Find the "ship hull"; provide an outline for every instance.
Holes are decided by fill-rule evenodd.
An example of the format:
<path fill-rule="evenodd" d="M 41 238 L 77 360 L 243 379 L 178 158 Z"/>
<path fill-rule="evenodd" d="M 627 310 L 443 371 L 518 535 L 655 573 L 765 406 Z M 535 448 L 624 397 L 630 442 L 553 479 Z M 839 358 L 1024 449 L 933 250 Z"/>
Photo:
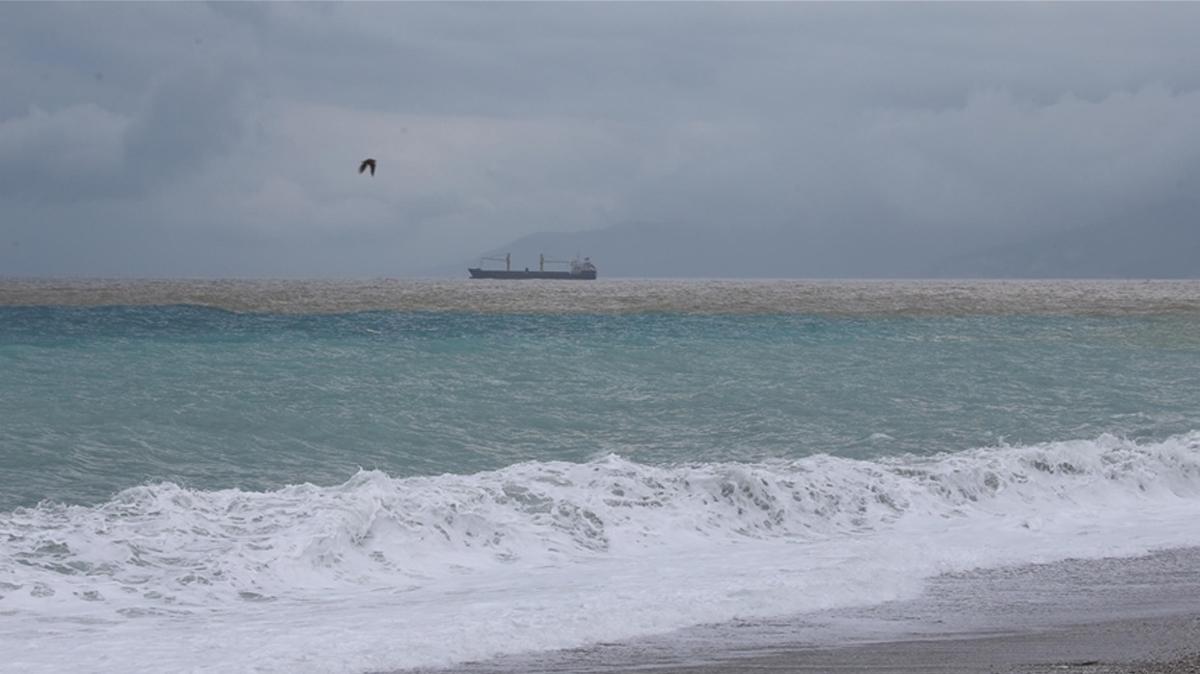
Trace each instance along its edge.
<path fill-rule="evenodd" d="M 536 279 L 595 280 L 597 275 L 595 270 L 587 270 L 576 273 L 565 271 L 533 271 L 487 270 L 479 268 L 468 268 L 470 277 L 476 279 L 496 279 L 511 280 Z"/>

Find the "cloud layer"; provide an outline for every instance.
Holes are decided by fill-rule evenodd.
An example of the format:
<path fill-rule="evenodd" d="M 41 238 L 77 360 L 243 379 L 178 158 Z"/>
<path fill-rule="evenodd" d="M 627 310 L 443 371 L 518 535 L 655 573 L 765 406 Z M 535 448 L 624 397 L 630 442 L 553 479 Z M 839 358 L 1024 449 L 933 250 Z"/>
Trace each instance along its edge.
<path fill-rule="evenodd" d="M 1200 5 L 748 4 L 21 4 L 0 8 L 0 275 L 362 276 L 419 274 L 533 233 L 667 225 L 735 246 L 739 232 L 754 232 L 756 245 L 837 238 L 845 269 L 859 270 L 882 241 L 916 251 L 950 240 L 956 252 L 1066 231 L 1153 205 L 1195 203 L 1180 196 L 1200 189 L 1200 44 L 1189 29 L 1200 21 Z M 355 173 L 365 155 L 380 161 L 375 178 Z M 837 274 L 837 259 L 821 262 Z"/>

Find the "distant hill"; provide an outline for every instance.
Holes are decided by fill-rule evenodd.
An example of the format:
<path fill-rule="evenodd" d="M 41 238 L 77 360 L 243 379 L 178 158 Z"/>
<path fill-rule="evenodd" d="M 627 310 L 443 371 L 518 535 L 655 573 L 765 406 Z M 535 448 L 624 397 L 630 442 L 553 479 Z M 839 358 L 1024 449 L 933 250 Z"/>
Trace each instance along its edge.
<path fill-rule="evenodd" d="M 1099 223 L 1074 227 L 1069 230 L 947 258 L 931 267 L 929 275 L 935 277 L 992 278 L 1200 278 L 1200 208 L 1187 208 L 1176 204 L 1144 209 Z"/>

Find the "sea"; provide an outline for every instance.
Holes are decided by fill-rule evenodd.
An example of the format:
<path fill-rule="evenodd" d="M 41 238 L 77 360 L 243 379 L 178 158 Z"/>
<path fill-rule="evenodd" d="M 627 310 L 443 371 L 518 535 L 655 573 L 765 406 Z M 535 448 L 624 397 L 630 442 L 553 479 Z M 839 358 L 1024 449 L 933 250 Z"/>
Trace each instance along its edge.
<path fill-rule="evenodd" d="M 1200 544 L 1200 281 L 408 280 L 316 281 L 0 279 L 0 670 L 26 672 L 391 672 L 513 662 L 655 639 L 665 644 L 706 627 L 711 650 L 831 611 L 871 609 L 921 597 L 940 580 L 1057 563 L 1131 559 Z"/>

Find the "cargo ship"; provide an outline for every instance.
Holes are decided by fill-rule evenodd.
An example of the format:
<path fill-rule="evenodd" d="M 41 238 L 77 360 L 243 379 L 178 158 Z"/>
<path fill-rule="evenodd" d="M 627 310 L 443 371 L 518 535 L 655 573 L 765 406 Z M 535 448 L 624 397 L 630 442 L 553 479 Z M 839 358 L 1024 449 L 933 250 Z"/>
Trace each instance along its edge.
<path fill-rule="evenodd" d="M 493 257 L 486 257 L 481 259 L 480 267 L 467 269 L 472 279 L 505 279 L 509 280 L 528 279 L 556 279 L 593 280 L 597 278 L 597 269 L 587 256 L 581 260 L 577 258 L 569 261 L 563 260 L 552 260 L 546 259 L 544 254 L 539 256 L 539 265 L 538 270 L 531 270 L 527 267 L 523 270 L 512 270 L 511 265 L 511 254 L 506 254 L 503 258 Z M 505 269 L 483 269 L 483 262 L 488 260 L 497 261 L 503 260 L 505 264 Z M 569 265 L 569 270 L 546 270 L 546 264 L 559 265 Z"/>

